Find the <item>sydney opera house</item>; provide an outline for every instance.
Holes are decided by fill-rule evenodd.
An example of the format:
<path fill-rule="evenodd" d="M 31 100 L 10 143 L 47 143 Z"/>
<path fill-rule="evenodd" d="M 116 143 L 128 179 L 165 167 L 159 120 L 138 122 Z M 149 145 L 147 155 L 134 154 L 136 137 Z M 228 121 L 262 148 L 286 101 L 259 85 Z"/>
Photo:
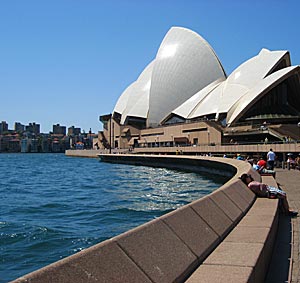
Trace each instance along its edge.
<path fill-rule="evenodd" d="M 103 130 L 99 135 L 99 139 L 103 148 L 119 148 L 185 145 L 225 144 L 232 142 L 255 142 L 267 139 L 271 141 L 278 141 L 288 137 L 292 139 L 299 139 L 300 104 L 300 66 L 292 66 L 289 52 L 285 50 L 273 51 L 264 48 L 255 56 L 243 63 L 229 75 L 226 74 L 220 61 L 212 47 L 198 34 L 188 29 L 179 27 L 172 27 L 165 36 L 153 61 L 149 63 L 135 81 L 128 86 L 120 96 L 111 114 L 100 116 L 100 120 L 103 124 Z"/>

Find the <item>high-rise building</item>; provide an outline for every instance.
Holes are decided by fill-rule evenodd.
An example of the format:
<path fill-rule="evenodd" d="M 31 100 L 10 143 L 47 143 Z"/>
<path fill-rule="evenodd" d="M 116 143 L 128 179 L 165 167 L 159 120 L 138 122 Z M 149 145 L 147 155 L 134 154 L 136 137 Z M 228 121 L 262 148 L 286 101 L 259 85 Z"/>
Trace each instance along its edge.
<path fill-rule="evenodd" d="M 57 134 L 66 135 L 66 126 L 60 126 L 60 124 L 55 124 L 57 125 L 53 125 L 53 134 Z"/>
<path fill-rule="evenodd" d="M 3 133 L 8 131 L 8 123 L 7 125 L 6 121 L 2 121 L 0 124 L 0 134 L 4 134 Z"/>
<path fill-rule="evenodd" d="M 32 133 L 36 135 L 40 134 L 40 124 L 36 124 L 35 122 L 32 123 L 28 123 L 30 124 L 25 126 L 26 132 Z"/>
<path fill-rule="evenodd" d="M 79 135 L 81 132 L 81 128 L 76 128 L 73 126 L 72 126 L 68 128 L 68 135 L 70 136 Z"/>
<path fill-rule="evenodd" d="M 25 126 L 22 124 L 18 122 L 15 122 L 14 130 L 17 132 L 23 132 L 25 130 Z"/>

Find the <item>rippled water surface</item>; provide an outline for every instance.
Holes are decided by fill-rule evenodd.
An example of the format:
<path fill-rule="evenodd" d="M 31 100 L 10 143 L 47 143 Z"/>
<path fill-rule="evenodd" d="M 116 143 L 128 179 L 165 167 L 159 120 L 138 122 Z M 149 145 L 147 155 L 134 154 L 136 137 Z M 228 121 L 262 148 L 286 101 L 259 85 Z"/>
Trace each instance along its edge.
<path fill-rule="evenodd" d="M 211 192 L 226 181 L 220 177 L 199 175 L 194 173 L 181 172 L 160 168 L 102 163 L 96 159 L 74 158 L 67 157 L 62 154 L 5 154 L 1 153 L 0 159 L 0 282 L 7 282 L 88 247 L 153 219 Z"/>

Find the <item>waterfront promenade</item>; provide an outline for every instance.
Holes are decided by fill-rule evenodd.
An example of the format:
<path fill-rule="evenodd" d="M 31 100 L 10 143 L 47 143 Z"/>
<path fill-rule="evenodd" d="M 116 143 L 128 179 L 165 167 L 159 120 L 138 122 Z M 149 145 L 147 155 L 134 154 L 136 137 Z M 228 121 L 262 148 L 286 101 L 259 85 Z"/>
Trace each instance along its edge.
<path fill-rule="evenodd" d="M 253 154 L 264 155 L 272 148 L 274 152 L 278 154 L 283 155 L 286 161 L 286 153 L 294 153 L 296 156 L 300 151 L 300 143 L 279 143 L 269 144 L 259 143 L 257 144 L 243 144 L 221 145 L 207 145 L 172 147 L 140 147 L 134 148 L 131 152 L 127 149 L 111 149 L 111 153 L 109 149 L 89 150 L 66 150 L 66 156 L 87 157 L 97 157 L 98 154 L 110 154 L 108 153 L 117 154 L 126 154 L 130 153 L 137 154 L 168 154 L 172 155 L 179 151 L 183 154 L 192 155 L 211 154 L 214 156 L 222 156 L 226 153 L 230 157 L 234 156 L 237 152 L 243 155 Z"/>
<path fill-rule="evenodd" d="M 269 273 L 266 283 L 273 282 L 271 283 L 280 282 L 291 282 L 293 283 L 300 282 L 300 257 L 299 259 L 300 246 L 299 236 L 300 230 L 300 217 L 295 218 L 291 218 L 283 216 L 280 216 L 278 233 L 277 238 L 277 242 L 275 246 Z M 300 211 L 300 190 L 299 186 L 300 182 L 300 171 L 296 170 L 289 170 L 280 168 L 276 168 L 276 180 L 280 185 L 288 194 L 288 198 L 291 208 Z M 92 152 L 88 153 L 92 155 Z M 95 151 L 94 156 L 95 158 Z"/>

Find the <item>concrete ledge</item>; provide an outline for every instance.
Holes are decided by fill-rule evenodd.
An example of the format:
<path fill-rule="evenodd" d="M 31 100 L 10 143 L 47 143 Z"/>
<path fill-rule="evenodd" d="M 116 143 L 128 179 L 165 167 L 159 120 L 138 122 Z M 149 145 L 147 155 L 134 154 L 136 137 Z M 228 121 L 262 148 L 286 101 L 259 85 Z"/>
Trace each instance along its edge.
<path fill-rule="evenodd" d="M 251 165 L 246 162 L 231 159 L 177 156 L 147 156 L 111 155 L 109 162 L 156 166 L 199 172 L 208 171 L 221 174 L 226 174 L 232 177 L 228 182 L 211 194 L 163 216 L 97 245 L 15 280 L 14 282 L 115 282 L 183 282 L 187 280 L 191 282 L 211 282 L 237 282 L 260 282 L 266 269 L 271 245 L 268 239 L 273 238 L 276 210 L 276 201 L 263 200 L 255 201 L 255 196 L 237 177 L 244 173 L 251 173 L 256 180 L 260 180 L 260 176 L 252 170 Z M 264 205 L 261 201 L 266 201 L 268 211 L 264 217 L 257 218 Z M 258 236 L 256 240 L 245 236 L 246 231 Z M 259 220 L 264 219 L 262 224 L 254 223 Z M 233 232 L 226 237 L 233 228 Z"/>
<path fill-rule="evenodd" d="M 121 247 L 129 256 L 147 275 L 154 282 L 174 282 L 176 279 L 180 281 L 187 276 L 189 272 L 189 268 L 196 267 L 197 261 L 197 257 L 189 248 L 164 222 L 158 219 L 131 231 L 117 238 L 117 242 Z"/>
<path fill-rule="evenodd" d="M 205 219 L 206 223 L 216 232 L 221 239 L 223 239 L 228 233 L 232 228 L 234 224 L 233 222 L 224 212 L 210 197 L 211 196 L 207 196 L 190 204 L 190 205 L 199 216 L 203 219 Z"/>
<path fill-rule="evenodd" d="M 187 281 L 188 283 L 201 282 L 264 282 L 267 272 L 276 236 L 278 224 L 278 200 L 274 199 L 258 198 L 245 216 L 223 241 L 208 257 L 204 262 L 192 275 Z M 276 183 L 272 176 L 264 177 L 263 182 L 276 187 Z"/>
<path fill-rule="evenodd" d="M 193 210 L 191 206 L 185 206 L 179 212 L 175 211 L 166 215 L 161 218 L 172 230 L 189 248 L 196 256 L 198 262 L 201 262 L 212 250 L 219 241 L 219 236 L 204 220 Z"/>

